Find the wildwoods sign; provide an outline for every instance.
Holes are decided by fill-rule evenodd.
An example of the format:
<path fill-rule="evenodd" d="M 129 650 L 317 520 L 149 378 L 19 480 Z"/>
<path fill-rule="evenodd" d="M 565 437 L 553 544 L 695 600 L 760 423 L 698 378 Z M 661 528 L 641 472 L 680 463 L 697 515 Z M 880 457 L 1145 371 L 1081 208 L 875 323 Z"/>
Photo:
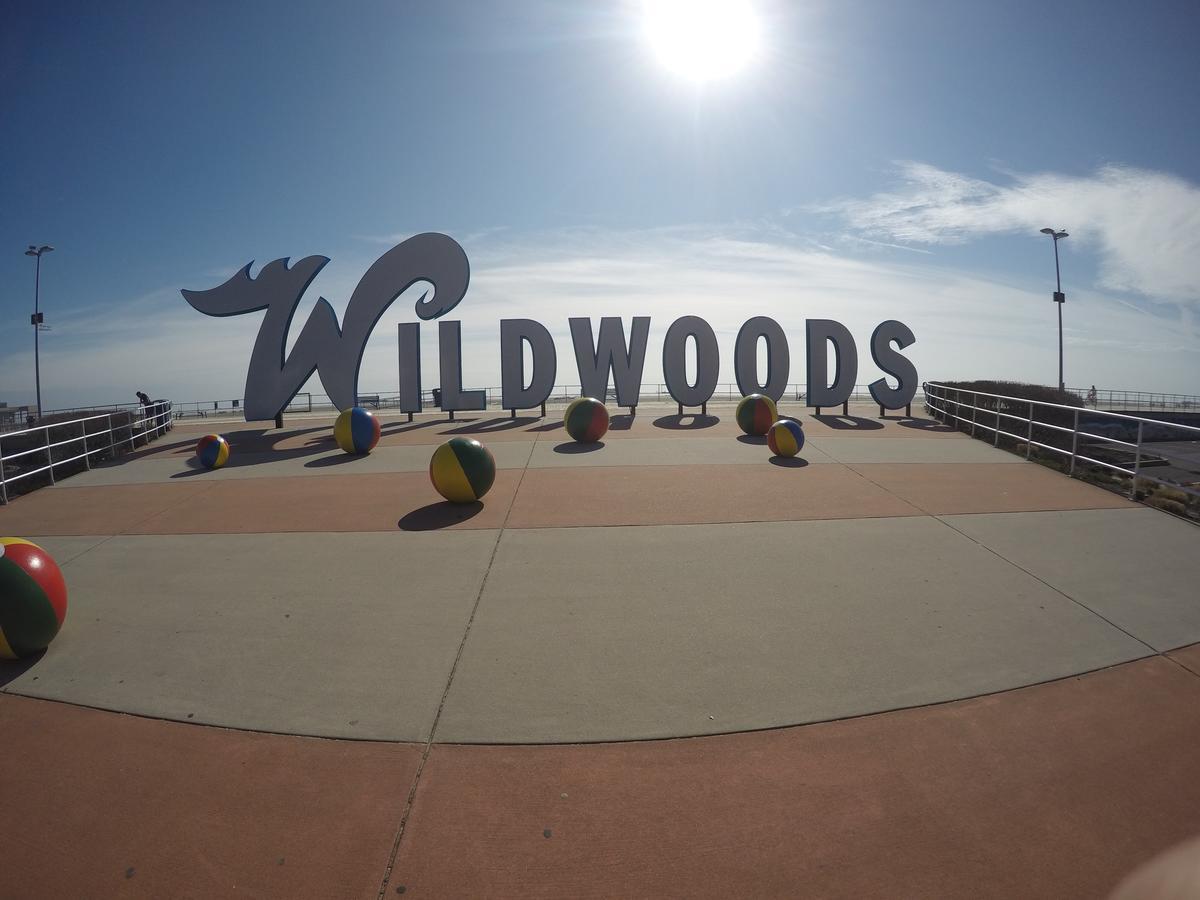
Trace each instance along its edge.
<path fill-rule="evenodd" d="M 407 239 L 382 255 L 366 272 L 352 294 L 341 327 L 329 302 L 320 298 L 288 355 L 285 342 L 295 310 L 311 282 L 330 259 L 311 255 L 289 267 L 285 259 L 272 261 L 252 279 L 247 265 L 219 287 L 203 291 L 181 291 L 190 306 L 211 316 L 229 316 L 266 310 L 250 359 L 244 397 L 246 421 L 271 419 L 279 415 L 315 371 L 330 398 L 340 410 L 356 405 L 358 376 L 368 337 L 387 308 L 411 285 L 426 280 L 435 288 L 416 301 L 416 315 L 423 320 L 437 319 L 454 309 L 466 294 L 470 271 L 464 248 L 446 234 L 426 233 Z M 591 318 L 569 318 L 569 326 L 583 395 L 606 398 L 611 376 L 619 406 L 637 406 L 649 334 L 650 317 L 633 316 L 628 341 L 620 317 L 601 317 L 598 335 L 594 335 Z M 538 407 L 549 397 L 557 376 L 557 349 L 547 328 L 532 319 L 507 319 L 500 321 L 502 408 L 514 410 Z M 682 406 L 700 406 L 710 399 L 718 382 L 719 348 L 713 328 L 699 316 L 684 316 L 670 324 L 661 350 L 664 380 L 671 396 Z M 850 397 L 858 376 L 857 344 L 845 325 L 826 318 L 806 321 L 807 405 L 814 408 L 840 405 Z M 741 326 L 734 345 L 734 373 L 741 393 L 763 393 L 778 401 L 786 389 L 790 371 L 790 347 L 781 326 L 771 318 L 756 315 Z M 874 400 L 885 409 L 900 409 L 911 403 L 918 383 L 915 365 L 899 352 L 916 341 L 911 329 L 899 321 L 889 320 L 877 325 L 869 341 L 874 364 L 898 382 L 894 389 L 882 378 L 868 385 Z M 448 411 L 485 409 L 486 392 L 461 388 L 461 321 L 442 321 L 438 326 L 441 408 Z M 421 411 L 420 324 L 399 324 L 400 411 Z M 695 344 L 696 376 L 690 383 L 686 375 L 687 340 Z M 767 343 L 766 381 L 759 381 L 758 341 Z M 835 376 L 828 382 L 829 347 L 835 354 Z M 525 344 L 530 348 L 531 370 L 525 371 Z"/>

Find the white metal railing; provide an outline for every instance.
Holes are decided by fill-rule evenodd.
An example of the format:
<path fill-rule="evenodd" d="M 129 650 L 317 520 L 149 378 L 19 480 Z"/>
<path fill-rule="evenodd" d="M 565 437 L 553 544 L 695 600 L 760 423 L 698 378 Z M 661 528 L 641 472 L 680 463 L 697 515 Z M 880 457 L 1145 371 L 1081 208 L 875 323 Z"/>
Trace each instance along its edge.
<path fill-rule="evenodd" d="M 55 484 L 55 469 L 82 460 L 86 468 L 90 469 L 93 456 L 104 454 L 114 455 L 127 444 L 131 450 L 138 441 L 148 441 L 171 429 L 173 422 L 172 404 L 168 401 L 160 401 L 147 406 L 139 406 L 133 411 L 116 410 L 73 419 L 38 425 L 18 431 L 0 433 L 0 502 L 7 505 L 9 485 L 46 472 L 51 484 Z M 80 444 L 82 451 L 62 458 L 56 458 L 54 450 Z M 28 459 L 40 461 L 40 454 L 45 454 L 45 464 L 30 469 L 14 461 Z M 6 453 L 4 443 L 11 447 L 15 443 L 26 444 L 30 442 L 26 436 L 34 436 L 31 448 Z M 69 430 L 78 425 L 79 434 L 70 434 L 64 439 L 54 440 L 51 432 Z M 132 416 L 114 425 L 113 418 L 124 414 Z M 104 426 L 89 431 L 89 423 L 100 423 Z M 7 473 L 6 468 L 20 468 L 15 475 Z"/>
<path fill-rule="evenodd" d="M 1110 408 L 1117 407 L 1140 410 L 1149 410 L 1157 408 L 1167 410 L 1200 410 L 1200 395 L 1108 389 L 1095 389 L 1095 398 L 1091 394 L 1091 388 L 1069 388 L 1068 390 L 1079 395 L 1089 406 Z"/>
<path fill-rule="evenodd" d="M 952 420 L 970 428 L 970 435 L 975 436 L 977 429 L 993 434 L 993 445 L 998 445 L 1001 436 L 1025 443 L 1027 459 L 1035 446 L 1071 459 L 1068 474 L 1074 476 L 1077 464 L 1082 462 L 1130 476 L 1130 497 L 1136 497 L 1139 479 L 1179 489 L 1193 496 L 1200 496 L 1200 474 L 1193 484 L 1165 480 L 1144 472 L 1143 459 L 1149 436 L 1179 433 L 1181 441 L 1200 441 L 1200 427 L 1099 410 L 974 391 L 933 383 L 924 383 L 925 407 L 947 424 Z M 1133 464 L 1131 468 L 1085 455 L 1081 451 L 1080 438 L 1127 449 L 1133 453 Z M 1071 415 L 1072 427 L 1035 419 L 1034 408 L 1060 410 Z M 1089 420 L 1102 419 L 1114 421 L 1119 427 L 1108 429 L 1115 433 L 1103 434 L 1080 429 L 1081 413 Z M 1070 449 L 1034 439 L 1034 427 L 1070 436 Z M 1009 422 L 1024 423 L 1024 433 L 1004 429 L 1013 427 Z M 989 406 L 979 405 L 981 397 L 995 401 Z M 1085 420 L 1085 427 L 1094 427 Z"/>
<path fill-rule="evenodd" d="M 224 400 L 194 401 L 172 401 L 175 418 L 241 415 L 243 408 L 243 399 L 238 399 Z M 296 393 L 284 412 L 297 413 L 311 412 L 314 408 L 313 399 L 314 395 L 307 392 Z M 327 404 L 331 407 L 324 395 L 315 395 Z M 317 406 L 323 405 L 319 400 Z"/>
<path fill-rule="evenodd" d="M 220 401 L 174 401 L 175 418 L 241 415 L 244 401 L 235 399 Z M 292 413 L 335 409 L 333 402 L 325 394 L 299 393 L 284 411 Z M 397 409 L 400 404 L 400 392 L 358 392 L 359 405 L 374 409 Z M 638 402 L 674 402 L 665 384 L 643 385 Z M 554 385 L 547 403 L 563 403 L 581 397 L 581 385 Z M 710 401 L 732 400 L 741 399 L 741 391 L 735 383 L 718 384 Z M 501 387 L 479 388 L 484 391 L 488 408 L 503 409 Z M 785 400 L 804 401 L 806 384 L 788 384 L 783 396 Z M 868 385 L 855 385 L 849 400 L 853 402 L 867 401 L 873 402 Z M 425 389 L 422 393 L 422 405 L 437 410 L 439 391 Z M 615 391 L 610 387 L 607 400 L 615 400 Z M 463 390 L 476 390 L 468 386 Z"/>

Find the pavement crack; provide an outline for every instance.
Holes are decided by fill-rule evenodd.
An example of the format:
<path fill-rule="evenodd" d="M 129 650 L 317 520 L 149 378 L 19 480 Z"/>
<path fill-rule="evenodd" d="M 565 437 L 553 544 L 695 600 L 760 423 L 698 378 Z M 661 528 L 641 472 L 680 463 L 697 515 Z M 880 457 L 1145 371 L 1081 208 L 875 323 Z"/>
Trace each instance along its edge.
<path fill-rule="evenodd" d="M 1087 612 L 1095 616 L 1133 640 L 1145 647 L 1151 655 L 1162 655 L 1159 650 L 1115 622 L 1041 577 L 1035 573 L 1017 563 L 953 525 L 942 516 L 931 516 L 937 521 L 964 537 L 1002 561 L 1025 573 L 1032 578 Z"/>
<path fill-rule="evenodd" d="M 460 663 L 496 557 L 500 543 L 515 504 L 541 433 L 535 431 L 528 455 L 502 522 L 499 529 L 460 643 L 452 665 L 415 774 L 406 801 L 389 856 L 378 894 L 378 900 L 384 899 L 413 807 L 417 790 L 436 737 L 437 730 L 455 676 Z"/>

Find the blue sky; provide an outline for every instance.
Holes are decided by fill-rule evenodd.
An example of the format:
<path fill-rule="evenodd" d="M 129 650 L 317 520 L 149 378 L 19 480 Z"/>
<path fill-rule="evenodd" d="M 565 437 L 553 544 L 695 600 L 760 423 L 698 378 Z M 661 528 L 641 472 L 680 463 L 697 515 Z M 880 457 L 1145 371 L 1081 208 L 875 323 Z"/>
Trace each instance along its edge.
<path fill-rule="evenodd" d="M 646 381 L 659 380 L 651 361 L 672 318 L 689 311 L 709 317 L 722 335 L 723 368 L 738 324 L 753 314 L 775 315 L 799 347 L 805 317 L 840 318 L 863 343 L 879 318 L 900 318 L 918 335 L 913 354 L 922 378 L 1001 377 L 1052 382 L 1057 368 L 1052 253 L 1042 225 L 1068 228 L 1063 254 L 1068 383 L 1200 393 L 1200 65 L 1193 50 L 1200 12 L 1194 3 L 911 2 L 754 2 L 763 33 L 760 52 L 741 72 L 702 86 L 665 69 L 644 36 L 642 2 L 513 2 L 498 3 L 317 3 L 61 5 L 10 10 L 0 35 L 0 219 L 0 258 L 0 399 L 25 403 L 32 395 L 32 261 L 21 253 L 29 242 L 56 246 L 43 262 L 43 387 L 45 407 L 131 399 L 134 389 L 183 400 L 240 396 L 257 316 L 209 321 L 186 306 L 177 290 L 215 286 L 248 261 L 321 254 L 331 257 L 299 315 L 322 293 L 340 309 L 364 269 L 395 240 L 420 231 L 443 230 L 462 242 L 473 264 L 472 288 L 461 307 L 469 383 L 498 384 L 498 318 L 538 317 L 559 337 L 559 382 L 576 381 L 566 335 L 567 315 L 652 315 Z M 413 319 L 411 307 L 398 302 L 372 338 L 359 388 L 395 390 L 395 322 Z"/>

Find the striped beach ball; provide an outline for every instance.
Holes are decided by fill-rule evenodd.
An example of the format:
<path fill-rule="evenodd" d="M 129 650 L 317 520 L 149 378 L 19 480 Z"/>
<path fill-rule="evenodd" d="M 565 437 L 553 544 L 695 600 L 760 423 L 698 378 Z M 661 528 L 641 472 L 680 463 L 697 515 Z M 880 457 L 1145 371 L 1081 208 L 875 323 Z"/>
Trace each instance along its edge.
<path fill-rule="evenodd" d="M 577 442 L 590 443 L 599 441 L 608 430 L 610 419 L 609 414 L 604 404 L 596 399 L 588 397 L 579 397 L 568 406 L 564 416 L 564 424 L 569 435 Z"/>
<path fill-rule="evenodd" d="M 367 454 L 378 444 L 380 436 L 380 424 L 373 414 L 367 410 L 359 407 L 353 407 L 340 413 L 335 423 L 334 436 L 339 447 L 348 454 Z"/>
<path fill-rule="evenodd" d="M 438 447 L 431 458 L 429 472 L 434 487 L 445 499 L 457 503 L 468 503 L 481 499 L 490 489 L 494 483 L 496 471 L 494 459 L 489 450 L 477 440 L 459 437 L 455 437 Z"/>
<path fill-rule="evenodd" d="M 775 455 L 786 457 L 795 457 L 803 447 L 805 440 L 802 428 L 798 422 L 786 419 L 778 421 L 771 425 L 767 435 L 768 446 Z"/>
<path fill-rule="evenodd" d="M 736 408 L 736 418 L 739 426 L 746 435 L 760 436 L 766 434 L 771 425 L 779 419 L 775 403 L 772 399 L 764 395 L 755 393 L 743 397 Z"/>
<path fill-rule="evenodd" d="M 208 469 L 214 469 L 222 467 L 228 461 L 230 450 L 228 442 L 222 435 L 210 434 L 201 438 L 196 447 L 196 455 L 200 463 Z"/>
<path fill-rule="evenodd" d="M 61 571 L 50 555 L 42 548 L 26 540 L 12 537 L 1 537 L 0 542 L 0 658 L 15 659 L 31 655 L 46 648 L 58 632 L 65 618 L 67 607 L 67 590 Z"/>

